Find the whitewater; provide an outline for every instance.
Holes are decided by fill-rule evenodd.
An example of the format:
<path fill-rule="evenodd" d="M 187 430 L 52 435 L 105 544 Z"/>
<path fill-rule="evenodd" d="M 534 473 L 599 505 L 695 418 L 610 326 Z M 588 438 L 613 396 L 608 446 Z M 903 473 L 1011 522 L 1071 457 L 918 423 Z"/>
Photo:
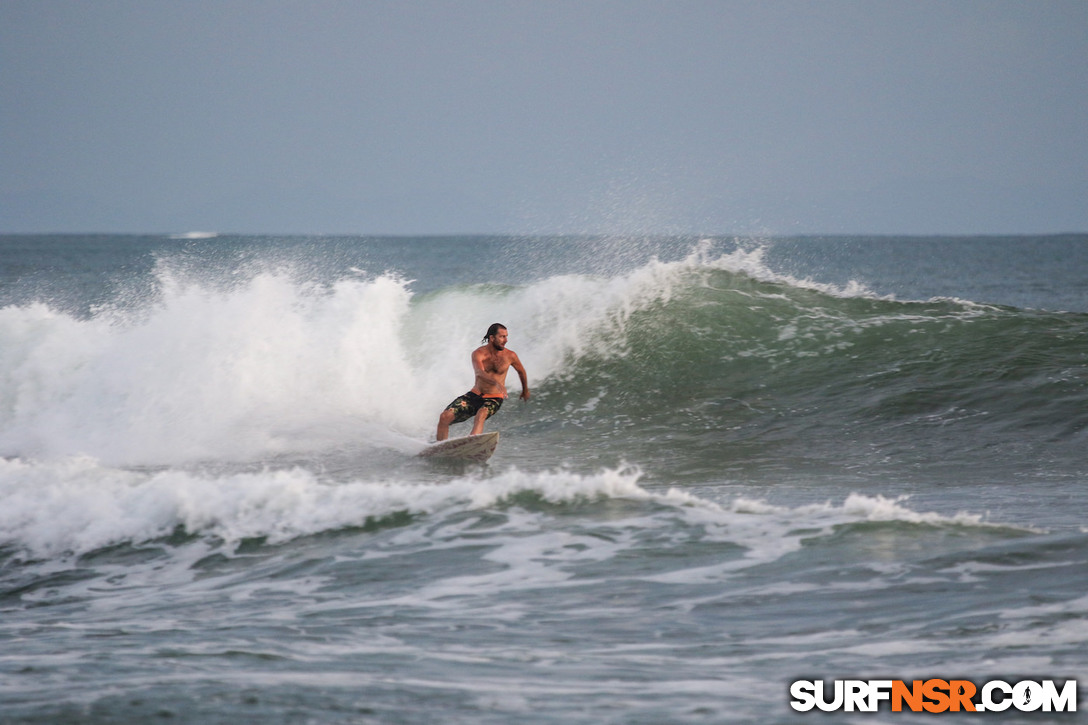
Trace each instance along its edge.
<path fill-rule="evenodd" d="M 1088 236 L 991 238 L 263 238 L 202 233 L 165 236 L 0 236 L 0 722 L 465 722 L 798 722 L 808 717 L 789 707 L 789 683 L 814 678 L 1088 679 Z M 492 321 L 506 324 L 534 391 L 528 404 L 512 396 L 487 426 L 504 434 L 489 465 L 419 460 L 443 407 L 472 383 L 469 354 Z M 1006 712 L 1004 721 L 1069 722 L 1068 714 Z M 884 711 L 879 721 L 921 721 L 925 716 Z"/>

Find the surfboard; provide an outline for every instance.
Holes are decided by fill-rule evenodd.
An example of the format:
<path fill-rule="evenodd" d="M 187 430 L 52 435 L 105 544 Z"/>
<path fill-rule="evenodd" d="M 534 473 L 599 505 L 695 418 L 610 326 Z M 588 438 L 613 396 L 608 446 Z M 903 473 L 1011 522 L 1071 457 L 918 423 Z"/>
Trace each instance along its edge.
<path fill-rule="evenodd" d="M 420 457 L 450 459 L 483 462 L 488 460 L 493 454 L 497 447 L 499 440 L 499 431 L 479 434 L 450 439 L 430 445 L 418 454 Z"/>

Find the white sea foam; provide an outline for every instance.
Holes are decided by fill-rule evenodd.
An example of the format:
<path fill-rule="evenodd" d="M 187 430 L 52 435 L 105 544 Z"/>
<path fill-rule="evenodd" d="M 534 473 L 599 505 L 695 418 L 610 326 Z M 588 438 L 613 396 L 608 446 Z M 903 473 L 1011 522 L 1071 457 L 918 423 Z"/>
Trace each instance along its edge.
<path fill-rule="evenodd" d="M 411 297 L 404 282 L 388 275 L 371 280 L 342 280 L 328 289 L 307 289 L 281 274 L 268 273 L 227 291 L 182 284 L 163 276 L 161 300 L 150 308 L 103 312 L 89 319 L 79 319 L 38 304 L 0 309 L 0 362 L 6 373 L 0 381 L 0 450 L 9 455 L 48 457 L 85 454 L 120 463 L 167 463 L 206 458 L 248 459 L 356 440 L 360 430 L 378 419 L 385 430 L 413 430 L 420 423 L 417 412 L 437 404 L 426 392 L 437 384 L 435 373 L 423 376 L 431 385 L 414 380 L 402 338 Z M 390 392 L 400 402 L 388 406 Z"/>
<path fill-rule="evenodd" d="M 123 542 L 141 543 L 170 535 L 176 528 L 233 542 L 256 536 L 279 542 L 311 534 L 358 526 L 402 512 L 440 516 L 443 512 L 493 509 L 527 491 L 552 504 L 576 504 L 611 499 L 657 504 L 702 532 L 700 536 L 747 547 L 746 563 L 726 562 L 714 574 L 761 560 L 772 560 L 800 546 L 799 529 L 828 532 L 835 525 L 853 521 L 886 520 L 950 524 L 975 523 L 974 516 L 919 514 L 886 499 L 853 495 L 843 503 L 793 508 L 768 505 L 741 498 L 722 505 L 679 490 L 649 491 L 639 484 L 640 473 L 634 469 L 607 469 L 591 475 L 562 471 L 527 472 L 513 469 L 485 476 L 458 476 L 442 484 L 378 478 L 334 483 L 305 468 L 217 474 L 168 469 L 155 472 L 118 469 L 83 456 L 50 462 L 0 460 L 0 542 L 39 556 L 80 553 Z M 627 530 L 636 531 L 664 525 L 644 513 L 628 512 L 616 524 Z"/>
<path fill-rule="evenodd" d="M 518 493 L 531 490 L 552 503 L 610 496 L 644 498 L 650 496 L 637 485 L 637 471 L 607 471 L 587 477 L 564 472 L 529 474 L 514 470 L 486 479 L 462 476 L 445 485 L 397 481 L 356 481 L 333 484 L 302 468 L 221 475 L 202 474 L 172 469 L 152 473 L 112 468 L 85 457 L 52 462 L 0 461 L 0 535 L 4 542 L 44 557 L 69 552 L 81 553 L 119 542 L 143 542 L 169 535 L 177 527 L 234 542 L 250 537 L 265 537 L 274 542 L 366 523 L 399 512 L 426 514 L 454 508 L 488 508 Z"/>
<path fill-rule="evenodd" d="M 685 263 L 699 265 L 745 275 L 759 281 L 785 285 L 791 287 L 816 291 L 830 296 L 844 298 L 862 297 L 867 298 L 894 299 L 894 296 L 879 296 L 867 286 L 857 280 L 851 280 L 843 285 L 819 282 L 809 278 L 800 278 L 773 270 L 767 263 L 765 258 L 769 247 L 762 245 L 743 245 L 731 252 L 714 256 L 712 241 L 706 240 L 699 245 Z"/>

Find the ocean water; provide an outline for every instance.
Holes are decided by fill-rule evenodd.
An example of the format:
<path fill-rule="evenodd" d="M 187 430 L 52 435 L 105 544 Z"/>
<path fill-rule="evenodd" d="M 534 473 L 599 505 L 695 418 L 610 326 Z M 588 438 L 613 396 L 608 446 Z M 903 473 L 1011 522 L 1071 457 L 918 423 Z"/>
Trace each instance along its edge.
<path fill-rule="evenodd" d="M 183 234 L 177 237 L 0 236 L 0 723 L 637 723 L 926 722 L 933 716 L 899 712 L 818 714 L 794 712 L 788 687 L 797 679 L 1079 680 L 1083 711 L 1088 651 L 1088 235 L 986 238 L 275 238 Z M 489 425 L 503 440 L 489 464 L 444 464 L 417 458 L 445 404 L 471 386 L 470 352 L 495 320 L 504 323 L 530 377 L 532 400 L 510 399 Z M 996 722 L 1074 722 L 1080 714 L 1011 711 L 973 716 Z"/>

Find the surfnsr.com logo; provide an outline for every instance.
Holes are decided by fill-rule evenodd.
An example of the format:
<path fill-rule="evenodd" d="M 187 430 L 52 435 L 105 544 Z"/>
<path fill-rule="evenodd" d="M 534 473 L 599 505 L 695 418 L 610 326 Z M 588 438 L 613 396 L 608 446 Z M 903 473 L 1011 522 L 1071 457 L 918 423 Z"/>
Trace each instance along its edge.
<path fill-rule="evenodd" d="M 1012 708 L 1021 712 L 1075 712 L 1077 708 L 1077 680 L 1067 680 L 1059 687 L 1053 680 L 1008 682 L 994 679 L 979 687 L 967 680 L 934 679 L 914 680 L 909 684 L 901 680 L 834 680 L 829 688 L 823 680 L 797 680 L 790 685 L 791 707 L 797 711 L 806 712 L 816 709 L 821 711 L 876 712 L 885 701 L 893 712 L 905 711 L 937 713 L 948 712 L 1002 712 Z"/>

